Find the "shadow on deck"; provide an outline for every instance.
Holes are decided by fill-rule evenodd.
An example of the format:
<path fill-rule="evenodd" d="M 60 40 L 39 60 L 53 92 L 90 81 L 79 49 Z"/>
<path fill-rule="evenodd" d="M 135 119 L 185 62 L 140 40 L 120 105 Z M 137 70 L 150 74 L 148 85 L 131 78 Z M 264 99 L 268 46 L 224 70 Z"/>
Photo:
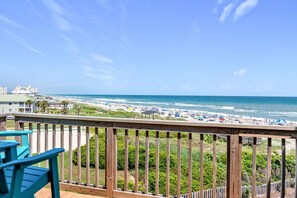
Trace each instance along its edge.
<path fill-rule="evenodd" d="M 80 194 L 66 191 L 60 191 L 60 194 L 61 198 L 102 198 L 104 197 L 96 196 L 88 195 L 84 194 Z M 44 188 L 42 189 L 35 194 L 35 197 L 38 198 L 51 198 L 52 196 L 51 197 L 51 192 L 50 188 Z"/>

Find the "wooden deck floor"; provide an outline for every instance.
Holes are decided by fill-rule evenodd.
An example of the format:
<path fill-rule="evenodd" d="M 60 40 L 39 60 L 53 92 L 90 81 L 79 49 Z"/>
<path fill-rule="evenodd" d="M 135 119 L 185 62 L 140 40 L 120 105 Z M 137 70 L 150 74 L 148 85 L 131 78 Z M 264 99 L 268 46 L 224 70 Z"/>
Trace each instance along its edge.
<path fill-rule="evenodd" d="M 104 198 L 102 197 L 89 195 L 81 194 L 70 192 L 64 191 L 60 191 L 60 194 L 61 198 Z M 51 198 L 51 190 L 48 188 L 44 188 L 40 190 L 40 191 L 35 194 L 36 198 Z"/>

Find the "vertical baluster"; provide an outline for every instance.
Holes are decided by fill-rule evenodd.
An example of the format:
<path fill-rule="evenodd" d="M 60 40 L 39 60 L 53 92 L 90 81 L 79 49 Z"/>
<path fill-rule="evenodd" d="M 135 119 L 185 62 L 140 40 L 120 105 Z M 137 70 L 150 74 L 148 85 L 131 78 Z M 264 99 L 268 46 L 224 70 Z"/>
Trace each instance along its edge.
<path fill-rule="evenodd" d="M 241 186 L 242 186 L 241 176 L 242 172 L 241 174 L 242 170 L 242 138 L 243 137 L 239 136 L 238 152 L 238 171 L 239 169 L 238 178 L 238 184 L 239 182 L 238 187 L 239 185 L 238 192 L 239 190 L 238 195 L 242 196 L 242 190 Z"/>
<path fill-rule="evenodd" d="M 167 132 L 166 141 L 166 197 L 170 197 L 170 134 L 171 133 Z"/>
<path fill-rule="evenodd" d="M 77 149 L 78 165 L 77 169 L 78 167 L 78 183 L 80 186 L 81 182 L 81 127 L 79 126 L 77 126 L 77 134 L 78 132 L 77 136 L 78 137 L 77 139 L 77 143 L 78 147 Z"/>
<path fill-rule="evenodd" d="M 56 126 L 54 123 L 52 126 L 52 148 L 56 148 Z"/>
<path fill-rule="evenodd" d="M 295 139 L 295 198 L 297 198 L 297 139 Z"/>
<path fill-rule="evenodd" d="M 203 167 L 204 159 L 204 135 L 202 134 L 200 134 L 200 197 L 202 198 L 204 197 L 204 193 L 203 188 L 204 188 L 203 179 L 203 173 L 204 165 Z"/>
<path fill-rule="evenodd" d="M 139 130 L 136 130 L 136 134 L 135 147 L 136 150 L 134 151 L 136 152 L 135 157 L 135 186 L 134 190 L 137 194 L 138 190 L 138 186 L 139 170 Z"/>
<path fill-rule="evenodd" d="M 86 186 L 89 186 L 90 184 L 90 140 L 89 142 L 90 131 L 89 127 L 86 127 Z"/>
<path fill-rule="evenodd" d="M 155 166 L 156 168 L 155 172 L 156 170 L 155 186 L 155 193 L 158 197 L 159 193 L 159 131 L 156 131 L 156 162 Z"/>
<path fill-rule="evenodd" d="M 112 149 L 112 145 L 111 144 L 112 138 L 109 134 L 109 132 L 111 128 L 109 127 L 104 129 L 105 141 L 105 168 L 106 166 L 105 175 L 105 186 L 107 190 L 107 197 L 113 196 L 112 195 L 113 190 L 114 189 L 110 188 L 111 182 L 112 184 L 112 179 L 110 177 L 112 174 L 112 168 L 111 170 L 110 165 L 112 162 L 112 153 L 110 149 Z"/>
<path fill-rule="evenodd" d="M 189 141 L 188 139 L 189 146 L 188 151 L 189 155 L 188 160 L 188 197 L 191 198 L 192 198 L 192 133 L 189 133 L 188 135 Z"/>
<path fill-rule="evenodd" d="M 45 131 L 44 136 L 44 142 L 45 148 L 44 146 L 46 152 L 48 149 L 48 124 L 45 124 L 44 127 L 44 133 Z M 48 160 L 46 160 L 45 163 L 45 167 L 48 167 Z"/>
<path fill-rule="evenodd" d="M 146 144 L 145 157 L 145 194 L 148 194 L 148 188 L 149 182 L 148 184 L 149 180 L 148 181 L 149 173 L 149 131 L 146 131 L 145 146 Z"/>
<path fill-rule="evenodd" d="M 256 196 L 256 154 L 257 138 L 255 137 L 253 137 L 253 142 L 252 149 L 253 153 L 252 162 L 252 198 L 255 198 Z"/>
<path fill-rule="evenodd" d="M 15 130 L 23 130 L 22 127 L 22 123 L 18 121 L 15 121 Z M 18 136 L 16 137 L 15 138 L 16 141 L 21 143 L 21 138 Z"/>
<path fill-rule="evenodd" d="M 96 126 L 95 131 L 95 185 L 98 189 L 99 185 L 99 140 L 98 129 Z"/>
<path fill-rule="evenodd" d="M 30 152 L 30 157 L 32 155 L 32 151 L 33 147 L 32 148 L 33 142 L 32 134 L 33 136 L 32 132 L 30 135 L 29 133 L 29 138 Z M 30 129 L 33 133 L 33 124 L 31 123 L 29 123 L 29 131 Z"/>
<path fill-rule="evenodd" d="M 227 137 L 227 170 L 226 175 L 227 181 L 225 191 L 225 195 L 224 197 L 228 198 L 232 198 L 231 195 L 231 189 L 230 189 L 232 185 L 232 181 L 231 178 L 232 180 L 231 174 L 232 168 L 231 170 L 232 157 L 231 152 L 232 154 L 232 142 L 231 144 L 232 139 L 232 135 L 228 136 Z M 223 188 L 220 188 L 220 192 L 221 190 Z M 221 192 L 220 193 L 221 195 Z"/>
<path fill-rule="evenodd" d="M 0 131 L 5 131 L 6 129 L 6 119 L 2 122 L 0 122 Z M 4 140 L 7 138 L 3 137 L 0 139 Z"/>
<path fill-rule="evenodd" d="M 114 148 L 113 147 L 114 151 L 114 165 L 113 163 L 114 169 L 113 169 L 114 171 L 114 184 L 113 188 L 116 189 L 117 189 L 117 129 L 114 128 L 113 130 L 113 134 Z"/>
<path fill-rule="evenodd" d="M 69 126 L 69 155 L 68 153 L 69 161 L 69 183 L 72 184 L 73 177 L 72 170 L 72 126 Z"/>
<path fill-rule="evenodd" d="M 176 134 L 178 135 L 177 140 L 177 196 L 178 198 L 180 197 L 181 183 L 181 133 Z"/>
<path fill-rule="evenodd" d="M 266 181 L 267 179 L 267 188 L 266 197 L 269 198 L 270 198 L 271 194 L 271 156 L 272 150 L 271 145 L 272 139 L 270 138 L 268 138 L 267 147 L 267 173 L 266 177 L 267 175 Z"/>
<path fill-rule="evenodd" d="M 125 163 L 124 178 L 124 191 L 127 191 L 128 189 L 128 148 L 129 150 L 128 145 L 128 131 L 129 130 L 125 129 L 125 154 L 124 152 L 125 158 Z"/>
<path fill-rule="evenodd" d="M 215 135 L 213 135 L 213 198 L 216 198 L 216 177 L 217 165 L 216 152 L 217 136 Z"/>
<path fill-rule="evenodd" d="M 60 167 L 61 171 L 60 172 L 61 182 L 64 182 L 64 152 L 61 153 L 60 163 Z M 61 148 L 64 148 L 64 125 L 61 125 L 60 128 L 60 134 Z"/>
<path fill-rule="evenodd" d="M 7 130 L 6 129 L 6 119 L 5 117 L 4 121 L 1 122 L 0 120 L 0 132 L 3 131 Z M 0 140 L 5 140 L 8 138 L 4 136 L 5 137 L 0 137 Z"/>
<path fill-rule="evenodd" d="M 281 198 L 284 198 L 285 196 L 285 189 L 286 187 L 285 188 L 286 172 L 286 166 L 285 168 L 286 162 L 286 150 L 285 146 L 286 144 L 285 139 L 282 139 L 281 152 L 282 157 L 281 164 Z"/>
<path fill-rule="evenodd" d="M 41 138 L 41 127 L 39 122 L 37 125 L 37 154 L 40 154 L 41 142 L 40 144 Z M 40 163 L 38 163 L 38 166 L 40 166 Z"/>

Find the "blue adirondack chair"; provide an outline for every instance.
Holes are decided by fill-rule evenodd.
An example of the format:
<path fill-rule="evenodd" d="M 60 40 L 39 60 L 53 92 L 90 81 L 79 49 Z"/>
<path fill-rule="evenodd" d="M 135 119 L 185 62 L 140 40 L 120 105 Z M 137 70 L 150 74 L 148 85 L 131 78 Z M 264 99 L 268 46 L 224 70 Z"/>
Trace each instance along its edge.
<path fill-rule="evenodd" d="M 16 136 L 20 136 L 21 138 L 22 145 L 17 148 L 17 158 L 19 159 L 24 158 L 30 156 L 30 150 L 29 137 L 27 136 L 33 132 L 29 130 L 25 130 L 27 131 L 0 131 L 0 137 Z M 0 141 L 11 142 L 15 142 L 15 140 L 2 140 Z M 4 159 L 4 155 L 5 154 L 1 153 L 0 157 L 0 161 L 2 158 L 2 160 Z"/>
<path fill-rule="evenodd" d="M 59 153 L 64 152 L 64 149 L 60 148 L 56 148 L 45 152 L 41 154 L 27 158 L 19 159 L 0 164 L 0 198 L 33 198 L 34 194 L 50 182 L 51 186 L 52 197 L 56 198 L 60 197 L 59 184 L 58 169 L 57 158 Z M 49 169 L 35 166 L 31 165 L 48 160 L 49 160 Z M 0 153 L 1 151 L 1 144 L 0 146 Z"/>

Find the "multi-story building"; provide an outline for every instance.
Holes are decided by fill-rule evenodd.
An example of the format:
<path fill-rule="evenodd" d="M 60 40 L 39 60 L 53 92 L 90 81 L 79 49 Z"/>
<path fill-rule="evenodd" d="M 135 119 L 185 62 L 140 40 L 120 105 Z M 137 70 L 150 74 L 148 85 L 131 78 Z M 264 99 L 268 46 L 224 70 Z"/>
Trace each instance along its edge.
<path fill-rule="evenodd" d="M 17 85 L 13 91 L 12 93 L 15 94 L 31 94 L 33 95 L 38 94 L 38 88 L 34 88 L 30 86 L 32 85 L 30 85 L 26 87 L 22 87 L 19 85 Z"/>
<path fill-rule="evenodd" d="M 32 113 L 34 109 L 34 99 L 28 96 L 24 95 L 15 95 L 10 94 L 6 95 L 0 95 L 0 114 L 3 113 L 14 113 L 19 112 Z M 31 102 L 33 103 L 29 105 L 27 102 L 29 100 L 33 101 Z"/>
<path fill-rule="evenodd" d="M 5 87 L 0 87 L 0 95 L 7 95 L 7 88 Z"/>

